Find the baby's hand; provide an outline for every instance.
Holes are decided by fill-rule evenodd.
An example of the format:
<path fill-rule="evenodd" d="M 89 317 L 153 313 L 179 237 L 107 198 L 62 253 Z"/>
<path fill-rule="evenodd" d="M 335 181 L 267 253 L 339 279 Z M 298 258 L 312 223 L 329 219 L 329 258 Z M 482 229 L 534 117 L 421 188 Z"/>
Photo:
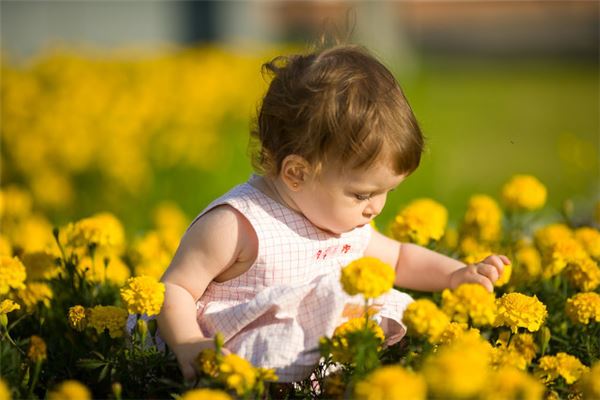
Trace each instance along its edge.
<path fill-rule="evenodd" d="M 464 283 L 478 283 L 484 286 L 489 292 L 493 292 L 493 283 L 503 274 L 504 266 L 510 264 L 510 260 L 505 255 L 490 255 L 480 262 L 468 265 L 453 272 L 450 276 L 450 288 L 453 289 Z"/>
<path fill-rule="evenodd" d="M 196 359 L 200 351 L 207 349 L 214 349 L 214 341 L 211 339 L 206 339 L 196 342 L 183 344 L 179 345 L 172 349 L 176 356 L 181 371 L 183 376 L 186 381 L 192 381 L 197 377 L 196 363 Z M 228 354 L 231 352 L 222 346 L 221 350 L 223 354 Z"/>

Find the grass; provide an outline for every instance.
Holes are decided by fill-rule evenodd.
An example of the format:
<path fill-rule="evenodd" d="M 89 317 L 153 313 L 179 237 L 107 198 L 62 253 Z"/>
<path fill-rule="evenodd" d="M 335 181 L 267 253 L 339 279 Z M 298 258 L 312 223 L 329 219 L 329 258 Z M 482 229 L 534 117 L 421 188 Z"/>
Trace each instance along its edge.
<path fill-rule="evenodd" d="M 565 60 L 476 60 L 427 57 L 422 59 L 419 70 L 397 75 L 427 138 L 428 146 L 419 169 L 389 196 L 388 203 L 377 223 L 383 227 L 401 206 L 417 197 L 430 197 L 449 207 L 450 220 L 455 222 L 460 219 L 469 196 L 476 193 L 486 193 L 497 197 L 502 184 L 516 173 L 534 174 L 547 186 L 549 194 L 549 209 L 559 209 L 565 199 L 572 198 L 583 216 L 590 213 L 593 201 L 598 200 L 600 131 L 599 126 L 599 85 L 597 63 Z M 146 191 L 125 199 L 103 195 L 105 209 L 115 212 L 124 222 L 130 234 L 148 228 L 150 210 L 159 200 L 175 200 L 191 218 L 217 197 L 234 185 L 245 181 L 252 172 L 246 147 L 249 119 L 229 118 L 222 124 L 223 146 L 219 151 L 220 163 L 213 171 L 199 171 L 180 167 L 156 171 L 152 185 Z M 98 203 L 91 200 L 77 210 L 83 216 L 96 211 Z M 88 187 L 79 192 L 93 198 L 93 189 Z"/>

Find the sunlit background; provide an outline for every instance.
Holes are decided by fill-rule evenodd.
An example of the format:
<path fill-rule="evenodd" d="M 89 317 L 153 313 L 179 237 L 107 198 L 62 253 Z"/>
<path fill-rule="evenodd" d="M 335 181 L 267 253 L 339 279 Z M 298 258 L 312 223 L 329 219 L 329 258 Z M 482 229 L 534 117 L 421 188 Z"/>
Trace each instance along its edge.
<path fill-rule="evenodd" d="M 174 202 L 190 218 L 231 187 L 246 180 L 252 171 L 247 151 L 248 129 L 267 82 L 260 72 L 261 64 L 278 54 L 305 50 L 324 32 L 350 33 L 351 41 L 366 45 L 394 71 L 427 137 L 428 147 L 420 168 L 393 194 L 377 223 L 383 227 L 402 205 L 418 197 L 431 197 L 447 206 L 454 224 L 462 216 L 468 197 L 477 192 L 497 196 L 503 183 L 518 172 L 537 176 L 548 188 L 547 216 L 559 213 L 566 199 L 572 201 L 581 219 L 591 215 L 593 203 L 599 199 L 600 165 L 598 38 L 599 2 L 591 1 L 460 2 L 450 1 L 354 2 L 344 1 L 260 2 L 104 1 L 1 1 L 1 188 L 30 200 L 34 211 L 55 225 L 108 210 L 122 220 L 130 236 L 150 227 L 152 209 L 166 201 Z"/>

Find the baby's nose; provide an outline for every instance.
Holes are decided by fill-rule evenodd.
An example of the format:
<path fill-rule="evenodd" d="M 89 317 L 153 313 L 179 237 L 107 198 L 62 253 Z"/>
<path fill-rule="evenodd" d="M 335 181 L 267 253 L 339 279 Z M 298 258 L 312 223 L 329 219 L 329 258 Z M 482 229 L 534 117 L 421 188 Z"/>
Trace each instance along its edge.
<path fill-rule="evenodd" d="M 375 218 L 379 213 L 380 212 L 377 212 L 371 208 L 367 209 L 366 208 L 363 212 L 363 217 L 371 219 Z"/>

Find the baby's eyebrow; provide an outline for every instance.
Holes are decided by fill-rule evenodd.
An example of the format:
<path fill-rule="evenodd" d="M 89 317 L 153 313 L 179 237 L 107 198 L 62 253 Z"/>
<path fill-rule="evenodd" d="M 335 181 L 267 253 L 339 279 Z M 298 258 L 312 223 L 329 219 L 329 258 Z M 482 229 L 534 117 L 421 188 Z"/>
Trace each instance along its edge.
<path fill-rule="evenodd" d="M 360 184 L 359 184 L 354 187 L 354 191 L 362 193 L 367 193 L 371 194 L 376 193 L 376 194 L 395 190 L 399 185 L 400 184 L 394 185 L 392 187 L 386 188 L 381 189 L 378 187 L 373 186 L 367 189 L 361 188 L 363 189 L 359 189 Z"/>

